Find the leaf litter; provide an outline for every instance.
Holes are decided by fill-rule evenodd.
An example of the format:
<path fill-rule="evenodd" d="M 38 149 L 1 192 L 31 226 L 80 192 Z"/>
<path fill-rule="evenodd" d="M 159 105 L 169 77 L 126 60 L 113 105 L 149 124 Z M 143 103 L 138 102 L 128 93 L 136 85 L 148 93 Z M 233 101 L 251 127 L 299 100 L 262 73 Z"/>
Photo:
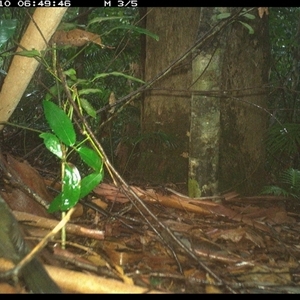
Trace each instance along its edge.
<path fill-rule="evenodd" d="M 271 196 L 241 197 L 234 192 L 210 198 L 193 199 L 166 187 L 157 188 L 130 186 L 136 195 L 142 200 L 153 215 L 136 203 L 132 203 L 122 188 L 109 183 L 102 183 L 79 204 L 82 208 L 69 225 L 78 227 L 68 233 L 67 250 L 60 249 L 57 245 L 59 238 L 48 245 L 47 261 L 55 261 L 58 266 L 68 271 L 77 272 L 75 277 L 70 276 L 74 283 L 73 287 L 63 288 L 66 292 L 146 292 L 189 293 L 299 293 L 299 269 L 300 250 L 299 235 L 300 203 L 295 200 L 281 197 Z M 112 280 L 112 285 L 105 283 L 106 289 L 96 284 L 94 289 L 90 290 L 91 286 L 88 282 L 80 291 L 76 287 L 78 274 L 89 274 L 91 282 L 98 279 Z M 38 217 L 42 225 L 38 225 L 31 215 L 21 216 L 17 212 L 16 217 L 26 220 L 27 228 L 35 238 L 42 234 L 37 228 L 44 226 L 42 221 L 48 218 Z M 19 166 L 11 159 L 10 167 L 18 167 L 19 182 L 34 189 L 32 183 L 38 181 L 21 176 L 22 172 L 28 172 L 29 165 Z M 1 193 L 2 197 L 11 201 L 8 189 L 3 189 Z M 51 180 L 45 180 L 46 187 L 51 185 Z M 116 291 L 117 283 L 124 284 Z M 57 278 L 53 278 L 59 283 L 62 278 Z M 12 189 L 21 189 L 15 185 Z"/>

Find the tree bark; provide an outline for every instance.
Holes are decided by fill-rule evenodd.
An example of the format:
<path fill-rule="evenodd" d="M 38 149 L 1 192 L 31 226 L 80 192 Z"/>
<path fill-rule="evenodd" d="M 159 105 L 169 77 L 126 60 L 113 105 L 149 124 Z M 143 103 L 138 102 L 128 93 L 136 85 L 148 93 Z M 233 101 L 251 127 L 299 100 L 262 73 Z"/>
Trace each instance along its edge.
<path fill-rule="evenodd" d="M 188 191 L 190 197 L 197 197 L 213 195 L 218 193 L 218 181 L 219 153 L 220 131 L 220 98 L 215 97 L 198 95 L 196 93 L 192 96 L 191 103 L 191 115 L 190 134 L 189 157 Z M 193 80 L 192 89 L 196 91 L 220 91 L 221 83 L 221 65 L 225 44 L 221 34 L 216 39 L 212 39 L 201 49 L 195 49 L 195 58 L 193 61 Z M 228 9 L 224 8 L 201 8 L 199 28 L 199 38 L 207 32 L 217 23 L 216 15 L 222 13 L 226 13 Z"/>
<path fill-rule="evenodd" d="M 191 65 L 191 57 L 189 57 L 153 86 L 153 90 L 145 95 L 142 112 L 142 129 L 144 140 L 141 150 L 141 158 L 138 166 L 137 175 L 148 181 L 156 183 L 167 182 L 172 182 L 177 183 L 182 182 L 186 183 L 188 168 L 188 160 L 185 154 L 188 152 L 188 141 L 190 102 L 190 93 L 184 92 L 188 90 L 192 78 Z M 181 55 L 195 42 L 199 18 L 199 8 L 147 8 L 147 13 L 146 28 L 160 37 L 158 42 L 151 38 L 147 37 L 146 42 L 145 80 L 148 81 L 161 72 Z"/>
<path fill-rule="evenodd" d="M 268 90 L 266 86 L 268 82 L 269 62 L 270 52 L 268 30 L 268 17 L 259 18 L 257 11 L 252 11 L 256 18 L 253 20 L 241 20 L 248 23 L 254 30 L 254 34 L 249 34 L 248 29 L 238 22 L 234 22 L 227 32 L 227 44 L 224 55 L 222 70 L 222 90 L 227 91 L 232 96 L 221 101 L 221 135 L 220 150 L 219 191 L 225 191 L 229 189 L 233 189 L 243 194 L 252 194 L 259 193 L 265 181 L 264 163 L 265 157 L 264 139 L 268 116 L 263 109 L 267 107 L 267 98 Z"/>
<path fill-rule="evenodd" d="M 243 194 L 251 194 L 259 192 L 264 182 L 264 136 L 268 117 L 265 112 L 268 89 L 264 88 L 268 81 L 269 59 L 270 53 L 267 26 L 267 16 L 259 17 L 256 9 L 249 11 L 256 19 L 250 19 L 240 14 L 207 42 L 196 50 L 182 63 L 161 79 L 145 97 L 142 114 L 142 127 L 145 138 L 141 152 L 137 175 L 148 181 L 156 183 L 179 182 L 188 183 L 189 197 L 207 196 L 230 190 L 236 190 Z M 148 10 L 146 28 L 161 37 L 159 42 L 146 38 L 145 80 L 148 81 L 153 78 L 180 56 L 200 38 L 210 31 L 218 21 L 220 14 L 229 13 L 233 17 L 235 13 L 242 12 L 240 8 L 157 8 Z M 167 133 L 160 140 L 148 137 L 150 132 Z M 213 92 L 218 92 L 218 98 L 208 95 Z M 166 141 L 168 137 L 174 137 L 174 143 Z M 254 33 L 249 33 L 249 26 L 253 27 Z"/>

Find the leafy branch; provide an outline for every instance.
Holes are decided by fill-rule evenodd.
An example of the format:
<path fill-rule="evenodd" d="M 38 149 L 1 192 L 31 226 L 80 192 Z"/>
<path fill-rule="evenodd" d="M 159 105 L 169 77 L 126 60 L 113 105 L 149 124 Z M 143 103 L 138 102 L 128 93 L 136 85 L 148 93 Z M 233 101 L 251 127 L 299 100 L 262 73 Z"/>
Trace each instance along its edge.
<path fill-rule="evenodd" d="M 249 13 L 252 9 L 248 10 L 244 8 L 240 14 L 238 15 L 241 17 L 243 17 L 249 20 L 251 20 L 255 19 L 255 17 L 254 15 Z M 238 22 L 248 29 L 249 34 L 254 34 L 254 28 L 247 23 L 239 20 L 236 22 Z M 216 16 L 216 19 L 219 20 L 226 19 L 230 17 L 231 17 L 232 14 L 228 12 L 226 13 L 221 13 Z M 235 19 L 234 21 L 236 21 Z"/>
<path fill-rule="evenodd" d="M 77 204 L 80 198 L 84 197 L 98 185 L 102 181 L 104 173 L 102 160 L 98 153 L 92 149 L 82 145 L 82 142 L 76 144 L 76 134 L 70 118 L 61 108 L 51 101 L 45 100 L 43 102 L 43 106 L 46 119 L 53 133 L 43 133 L 39 136 L 44 139 L 44 143 L 47 149 L 55 155 L 61 160 L 62 168 L 62 191 L 52 202 L 49 208 L 49 212 L 62 211 L 68 210 Z M 93 169 L 93 172 L 86 177 L 82 179 L 79 171 L 75 165 L 67 161 L 69 146 L 78 153 L 83 162 Z"/>

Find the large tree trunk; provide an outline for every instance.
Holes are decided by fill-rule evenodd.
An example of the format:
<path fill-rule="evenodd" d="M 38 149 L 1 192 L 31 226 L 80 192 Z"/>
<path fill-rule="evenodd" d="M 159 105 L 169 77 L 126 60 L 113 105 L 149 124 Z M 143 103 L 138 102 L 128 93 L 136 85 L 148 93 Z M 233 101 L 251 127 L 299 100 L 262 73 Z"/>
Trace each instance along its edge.
<path fill-rule="evenodd" d="M 200 94 L 194 93 L 191 99 L 190 136 L 189 157 L 188 191 L 190 197 L 198 197 L 212 195 L 218 193 L 218 179 L 219 157 L 220 127 L 220 98 L 209 96 L 209 92 L 220 92 L 221 84 L 221 70 L 223 54 L 226 44 L 222 34 L 218 34 L 215 38 L 211 38 L 205 46 L 194 51 L 195 58 L 193 61 L 193 79 L 192 90 L 201 92 Z M 216 16 L 221 13 L 225 13 L 227 8 L 201 8 L 198 36 L 200 38 L 206 34 L 217 22 Z M 204 91 L 208 91 L 207 95 L 200 95 Z"/>
<path fill-rule="evenodd" d="M 256 18 L 251 20 L 239 15 L 235 20 L 219 31 L 203 45 L 194 51 L 185 61 L 163 77 L 145 97 L 142 118 L 144 136 L 152 132 L 165 132 L 169 137 L 174 135 L 174 146 L 162 141 L 165 137 L 161 135 L 161 141 L 146 140 L 143 144 L 138 170 L 138 175 L 147 180 L 158 183 L 175 182 L 187 182 L 187 174 L 190 197 L 206 196 L 234 188 L 244 194 L 259 192 L 263 183 L 264 157 L 264 145 L 263 141 L 267 120 L 267 116 L 264 110 L 266 106 L 267 91 L 263 86 L 268 82 L 268 69 L 269 46 L 267 27 L 267 17 L 259 18 L 256 10 L 252 10 Z M 146 45 L 145 80 L 149 81 L 193 45 L 196 39 L 206 35 L 218 21 L 217 15 L 229 12 L 232 16 L 242 10 L 235 8 L 158 8 L 148 9 L 147 22 L 147 29 L 159 35 L 160 42 L 147 38 Z M 240 21 L 253 27 L 255 34 L 250 34 L 247 28 Z M 217 99 L 208 93 L 218 93 Z M 174 91 L 185 90 L 186 92 L 176 93 Z"/>
<path fill-rule="evenodd" d="M 153 86 L 153 90 L 145 95 L 142 113 L 142 129 L 145 139 L 141 150 L 141 157 L 138 168 L 138 175 L 144 179 L 154 183 L 171 182 L 177 183 L 182 182 L 186 183 L 188 168 L 188 159 L 184 156 L 188 151 L 188 138 L 187 134 L 190 126 L 189 118 L 190 108 L 190 94 L 185 92 L 190 86 L 192 77 L 191 66 L 191 57 L 189 57 L 157 83 Z M 199 8 L 147 8 L 147 13 L 146 28 L 159 36 L 159 42 L 147 37 L 146 42 L 145 80 L 147 81 L 153 78 L 173 62 L 189 48 L 195 41 L 197 32 L 199 17 Z"/>
<path fill-rule="evenodd" d="M 262 108 L 266 108 L 267 100 L 267 90 L 266 86 L 268 82 L 269 62 L 270 53 L 268 31 L 268 20 L 267 15 L 260 19 L 256 11 L 254 11 L 255 19 L 244 21 L 251 25 L 254 30 L 254 34 L 249 34 L 248 30 L 238 22 L 233 23 L 228 32 L 227 37 L 227 44 L 224 55 L 223 61 L 222 90 L 229 91 L 232 97 L 221 100 L 221 130 L 219 184 L 219 190 L 224 191 L 229 189 L 233 189 L 245 194 L 251 194 L 260 192 L 261 188 L 265 181 L 264 164 L 265 157 L 264 140 L 268 116 Z"/>

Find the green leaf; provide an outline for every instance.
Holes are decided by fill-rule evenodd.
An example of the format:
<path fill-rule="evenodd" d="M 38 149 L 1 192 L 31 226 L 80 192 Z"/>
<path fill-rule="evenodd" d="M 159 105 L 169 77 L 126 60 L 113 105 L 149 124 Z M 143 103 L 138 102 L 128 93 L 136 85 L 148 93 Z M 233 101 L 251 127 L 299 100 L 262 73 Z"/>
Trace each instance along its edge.
<path fill-rule="evenodd" d="M 57 29 L 57 31 L 69 31 L 73 29 L 77 28 L 78 24 L 75 23 L 61 22 Z"/>
<path fill-rule="evenodd" d="M 249 33 L 250 34 L 254 34 L 254 29 L 248 24 L 244 22 L 240 21 L 239 22 L 248 29 Z"/>
<path fill-rule="evenodd" d="M 16 19 L 13 19 L 9 20 L 0 20 L 0 47 L 12 37 L 15 31 L 17 23 L 17 21 Z"/>
<path fill-rule="evenodd" d="M 54 97 L 52 96 L 57 96 L 59 94 L 63 91 L 62 85 L 54 85 L 49 88 L 49 92 L 46 95 L 44 100 L 48 101 L 52 99 Z"/>
<path fill-rule="evenodd" d="M 79 172 L 77 168 L 73 165 L 69 163 L 70 164 L 65 164 L 65 172 L 63 180 L 63 193 L 62 191 L 63 198 L 63 202 L 61 208 L 62 211 L 67 210 L 71 208 L 76 205 L 80 197 L 81 184 L 81 177 Z"/>
<path fill-rule="evenodd" d="M 23 50 L 15 53 L 18 55 L 28 57 L 41 57 L 41 55 L 39 51 L 34 49 L 30 50 Z"/>
<path fill-rule="evenodd" d="M 99 173 L 93 173 L 85 177 L 81 180 L 81 189 L 80 198 L 82 198 L 89 194 L 103 179 L 104 175 L 103 168 L 102 171 Z"/>
<path fill-rule="evenodd" d="M 77 150 L 81 158 L 88 166 L 92 167 L 95 171 L 100 172 L 100 171 L 102 168 L 102 160 L 96 152 L 88 147 L 82 146 Z"/>
<path fill-rule="evenodd" d="M 102 90 L 101 89 L 97 89 L 89 88 L 87 89 L 82 89 L 78 91 L 78 94 L 81 95 L 91 94 L 98 93 L 102 93 Z"/>
<path fill-rule="evenodd" d="M 89 102 L 87 99 L 81 98 L 79 99 L 82 107 L 87 113 L 89 115 L 94 118 L 96 118 L 96 111 L 93 107 Z"/>
<path fill-rule="evenodd" d="M 92 82 L 97 79 L 102 78 L 104 78 L 108 76 L 120 76 L 133 81 L 136 81 L 143 84 L 144 83 L 145 83 L 144 81 L 135 77 L 128 75 L 125 74 L 120 72 L 112 72 L 108 73 L 104 73 L 98 74 L 92 79 Z"/>
<path fill-rule="evenodd" d="M 81 178 L 80 174 L 78 170 L 74 165 L 70 164 L 65 164 L 65 170 L 63 180 L 63 189 L 61 193 L 53 200 L 49 207 L 48 211 L 52 213 L 59 210 L 61 211 L 65 211 L 75 206 L 80 198 L 81 188 Z"/>
<path fill-rule="evenodd" d="M 134 17 L 130 16 L 124 16 L 126 17 L 122 16 L 123 17 L 117 16 L 113 16 L 111 17 L 97 17 L 93 19 L 90 21 L 89 22 L 87 26 L 89 27 L 91 24 L 96 23 L 100 23 L 104 21 L 117 20 L 124 19 L 128 18 L 126 19 L 131 19 Z"/>
<path fill-rule="evenodd" d="M 292 193 L 293 192 L 294 192 L 300 196 L 299 194 L 300 192 L 300 170 L 289 168 L 289 169 L 283 172 L 280 177 L 280 183 L 282 183 L 286 185 L 288 190 Z"/>
<path fill-rule="evenodd" d="M 110 32 L 117 29 L 122 29 L 135 31 L 139 33 L 147 35 L 151 37 L 157 41 L 159 41 L 159 39 L 158 35 L 154 34 L 147 30 L 143 28 L 131 25 L 126 25 L 125 23 L 125 25 L 114 27 Z"/>
<path fill-rule="evenodd" d="M 217 15 L 217 20 L 225 19 L 230 17 L 231 15 L 231 13 L 222 13 Z"/>
<path fill-rule="evenodd" d="M 63 202 L 62 197 L 62 193 L 61 193 L 53 199 L 49 206 L 48 211 L 50 213 L 56 212 L 57 211 L 61 211 L 61 203 Z"/>
<path fill-rule="evenodd" d="M 263 194 L 270 195 L 270 194 L 278 196 L 282 196 L 287 197 L 289 196 L 289 192 L 288 192 L 284 189 L 280 187 L 276 186 L 265 186 L 262 192 L 260 193 Z"/>
<path fill-rule="evenodd" d="M 270 128 L 268 130 L 267 144 L 268 150 L 271 154 L 273 156 L 279 157 L 283 152 L 290 156 L 293 156 L 298 153 L 300 142 L 300 124 L 292 123 L 284 123 L 281 125 L 274 125 Z"/>
<path fill-rule="evenodd" d="M 245 14 L 243 14 L 243 16 L 251 20 L 255 19 L 255 16 L 251 14 L 247 13 Z"/>
<path fill-rule="evenodd" d="M 75 69 L 72 68 L 66 71 L 64 71 L 64 74 L 68 76 L 71 80 L 76 81 L 77 81 L 76 73 Z"/>
<path fill-rule="evenodd" d="M 72 122 L 63 110 L 51 101 L 45 101 L 44 99 L 43 103 L 44 111 L 46 119 L 50 127 L 62 142 L 68 146 L 71 146 L 75 144 L 76 140 L 76 136 L 74 128 Z"/>
<path fill-rule="evenodd" d="M 44 139 L 44 143 L 47 149 L 57 156 L 62 160 L 63 154 L 60 141 L 59 140 L 56 136 L 50 133 L 43 133 L 38 136 Z"/>

